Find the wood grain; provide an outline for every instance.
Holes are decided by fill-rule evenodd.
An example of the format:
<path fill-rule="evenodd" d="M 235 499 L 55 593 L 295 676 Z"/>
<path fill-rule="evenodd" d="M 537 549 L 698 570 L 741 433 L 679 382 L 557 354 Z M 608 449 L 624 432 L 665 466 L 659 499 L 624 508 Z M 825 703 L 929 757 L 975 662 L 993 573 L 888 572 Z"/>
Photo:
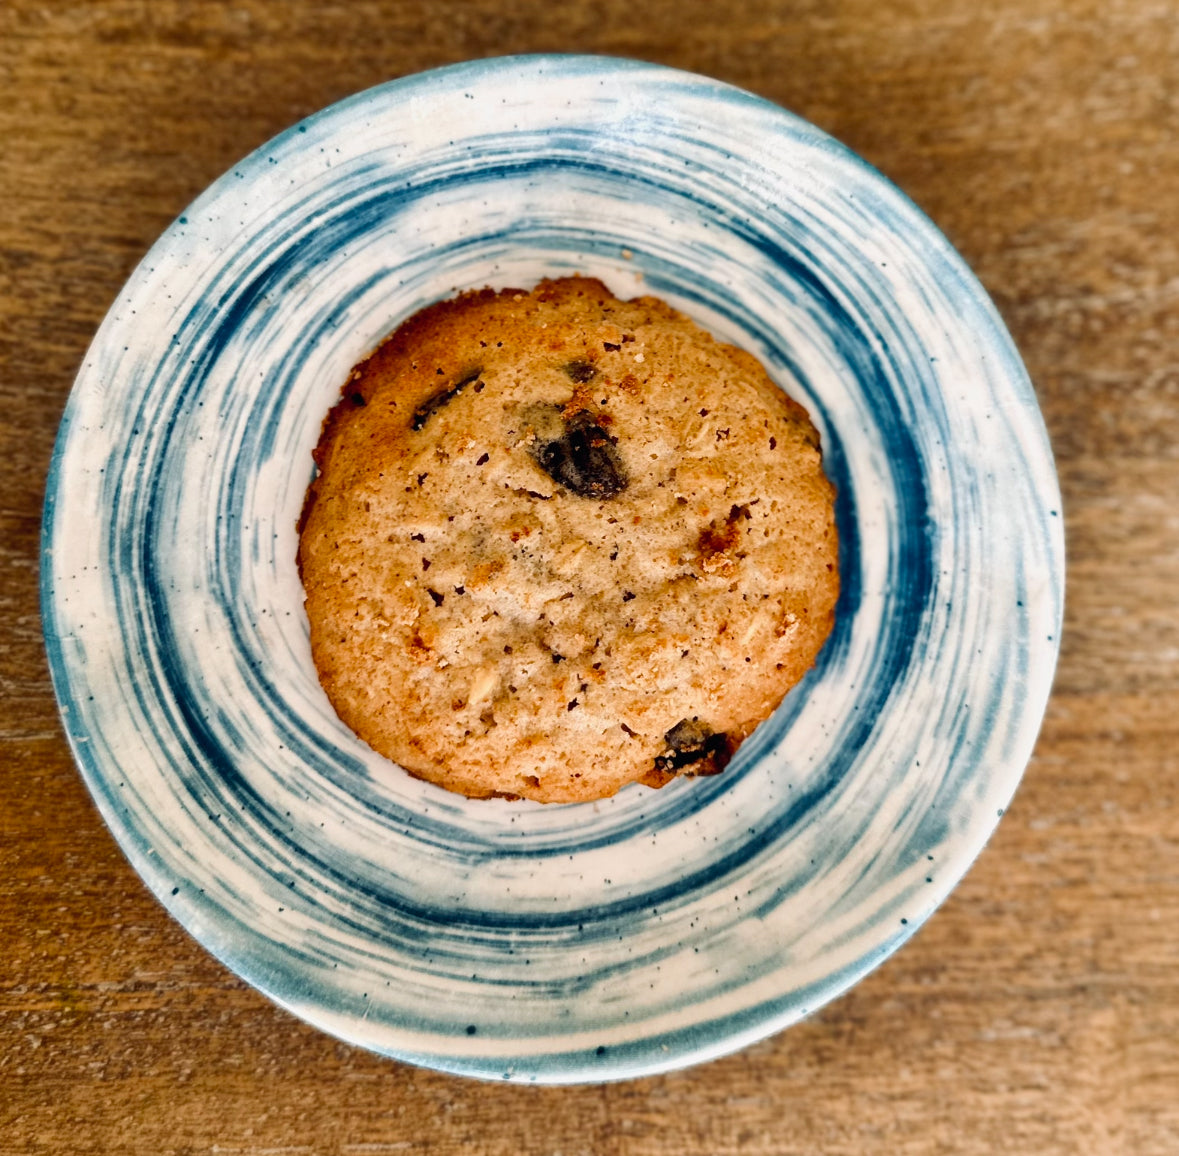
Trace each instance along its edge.
<path fill-rule="evenodd" d="M 0 613 L 0 1153 L 690 1154 L 1030 1153 L 1173 1154 L 1179 1151 L 1179 207 L 1179 7 L 1168 0 L 888 0 L 872 3 L 569 0 L 310 3 L 119 1 L 49 5 L 13 0 L 0 7 Z M 969 877 L 913 942 L 847 995 L 804 1024 L 737 1055 L 685 1073 L 605 1087 L 553 1090 L 485 1085 L 418 1071 L 343 1046 L 294 1020 L 233 978 L 163 913 L 111 842 L 75 771 L 59 728 L 40 641 L 36 583 L 40 503 L 56 426 L 85 347 L 119 287 L 161 229 L 232 162 L 299 117 L 372 83 L 458 59 L 542 49 L 632 55 L 722 77 L 777 100 L 834 133 L 895 179 L 951 237 L 991 291 L 1029 364 L 1058 455 L 1070 548 L 1069 598 L 1060 673 L 1036 755 L 1012 808 Z"/>

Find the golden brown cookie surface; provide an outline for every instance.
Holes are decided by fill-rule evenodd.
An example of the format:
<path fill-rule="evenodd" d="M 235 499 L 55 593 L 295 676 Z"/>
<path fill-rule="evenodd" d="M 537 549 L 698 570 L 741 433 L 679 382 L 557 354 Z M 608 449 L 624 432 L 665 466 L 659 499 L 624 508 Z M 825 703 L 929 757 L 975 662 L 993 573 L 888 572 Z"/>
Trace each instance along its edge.
<path fill-rule="evenodd" d="M 525 291 L 472 292 L 419 312 L 356 369 L 324 426 L 301 529 L 300 555 L 315 664 L 340 718 L 375 749 L 422 777 L 469 796 L 509 794 L 545 801 L 578 801 L 609 796 L 630 781 L 661 785 L 678 773 L 714 773 L 811 665 L 831 626 L 838 584 L 832 488 L 822 472 L 817 434 L 803 410 L 772 384 L 755 358 L 716 341 L 657 298 L 619 301 L 594 279 L 568 278 Z"/>

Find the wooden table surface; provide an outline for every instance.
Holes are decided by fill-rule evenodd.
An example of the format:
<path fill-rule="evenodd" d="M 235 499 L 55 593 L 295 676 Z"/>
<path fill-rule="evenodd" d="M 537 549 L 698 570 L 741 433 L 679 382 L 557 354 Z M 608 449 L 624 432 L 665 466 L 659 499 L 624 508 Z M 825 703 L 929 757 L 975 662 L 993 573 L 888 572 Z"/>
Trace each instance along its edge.
<path fill-rule="evenodd" d="M 1179 238 L 1179 6 L 1172 0 L 797 0 L 793 4 L 744 0 L 515 0 L 319 3 L 5 0 L 0 9 L 0 772 L 0 1153 L 545 1153 L 550 1154 L 1179 1153 Z M 169 918 L 141 884 L 106 831 L 73 765 L 58 722 L 40 637 L 36 590 L 40 507 L 52 440 L 73 377 L 97 324 L 146 248 L 189 200 L 241 156 L 298 118 L 356 90 L 422 68 L 485 55 L 538 50 L 592 51 L 640 57 L 718 76 L 778 101 L 835 134 L 895 179 L 951 238 L 991 292 L 1029 366 L 1059 460 L 1070 560 L 1066 629 L 1057 682 L 1036 754 L 1000 829 L 961 886 L 911 943 L 844 997 L 785 1034 L 699 1069 L 612 1086 L 558 1089 L 486 1085 L 417 1070 L 342 1045 L 297 1021 L 230 975 Z"/>

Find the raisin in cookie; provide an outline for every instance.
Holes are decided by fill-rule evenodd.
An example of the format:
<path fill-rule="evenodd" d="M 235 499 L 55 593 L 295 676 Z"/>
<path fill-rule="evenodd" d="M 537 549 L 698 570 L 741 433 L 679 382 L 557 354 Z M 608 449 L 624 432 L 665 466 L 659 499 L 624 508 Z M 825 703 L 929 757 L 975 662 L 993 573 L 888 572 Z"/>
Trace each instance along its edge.
<path fill-rule="evenodd" d="M 818 436 L 804 409 L 773 384 L 754 357 L 715 340 L 658 298 L 619 301 L 596 279 L 544 281 L 534 291 L 470 292 L 417 313 L 355 369 L 324 425 L 301 524 L 299 555 L 315 665 L 338 715 L 372 747 L 418 776 L 471 797 L 505 795 L 564 802 L 605 798 L 632 781 L 659 787 L 678 774 L 714 774 L 811 666 L 832 625 L 838 582 L 832 487 L 822 471 Z"/>

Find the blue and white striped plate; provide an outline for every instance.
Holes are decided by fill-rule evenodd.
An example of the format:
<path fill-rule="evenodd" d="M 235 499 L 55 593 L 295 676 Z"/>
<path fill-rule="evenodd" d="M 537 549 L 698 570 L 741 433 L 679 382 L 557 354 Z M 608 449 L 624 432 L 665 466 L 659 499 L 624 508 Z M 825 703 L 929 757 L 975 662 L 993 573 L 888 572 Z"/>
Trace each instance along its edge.
<path fill-rule="evenodd" d="M 480 61 L 400 80 L 339 103 L 282 134 L 216 182 L 161 236 L 112 308 L 85 359 L 61 426 L 44 508 L 43 611 L 48 653 L 66 730 L 96 804 L 133 864 L 171 913 L 230 968 L 296 1014 L 348 1041 L 422 1065 L 490 1078 L 561 1083 L 619 1078 L 670 1069 L 722 1054 L 784 1027 L 840 993 L 901 944 L 951 890 L 992 832 L 1031 752 L 1054 670 L 1064 582 L 1058 488 L 1041 418 L 1024 369 L 991 303 L 949 244 L 904 196 L 843 146 L 778 107 L 711 79 L 609 58 L 544 56 Z M 721 776 L 574 806 L 464 800 L 413 779 L 366 749 L 334 716 L 313 671 L 295 561 L 296 526 L 321 421 L 352 365 L 409 313 L 462 287 L 521 285 L 572 271 L 599 276 L 619 295 L 654 292 L 755 354 L 815 415 L 838 496 L 844 589 L 836 629 L 812 673 Z"/>

